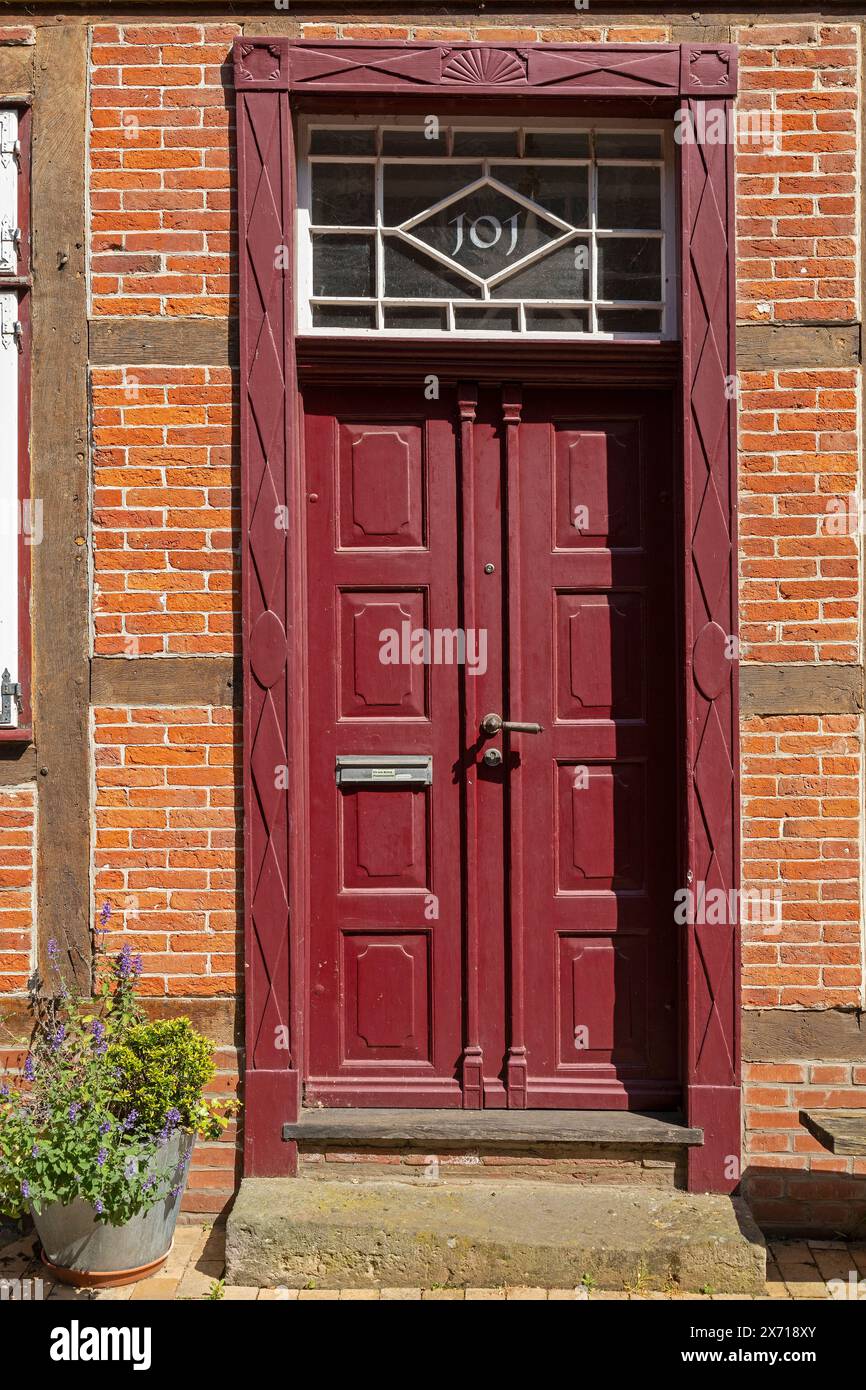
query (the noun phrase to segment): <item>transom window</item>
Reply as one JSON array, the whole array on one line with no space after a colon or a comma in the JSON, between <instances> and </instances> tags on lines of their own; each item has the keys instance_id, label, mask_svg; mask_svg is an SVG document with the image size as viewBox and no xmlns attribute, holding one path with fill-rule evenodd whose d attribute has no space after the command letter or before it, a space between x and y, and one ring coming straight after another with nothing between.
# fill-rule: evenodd
<instances>
[{"instance_id":1,"label":"transom window","mask_svg":"<svg viewBox=\"0 0 866 1390\"><path fill-rule=\"evenodd\" d=\"M518 127L504 123L444 123L431 117L375 122L310 118L301 125L299 184L299 331L330 334L375 332L418 336L516 334L529 337L668 338L677 335L671 285L675 248L669 130L660 124L538 122Z\"/></svg>"}]
</instances>

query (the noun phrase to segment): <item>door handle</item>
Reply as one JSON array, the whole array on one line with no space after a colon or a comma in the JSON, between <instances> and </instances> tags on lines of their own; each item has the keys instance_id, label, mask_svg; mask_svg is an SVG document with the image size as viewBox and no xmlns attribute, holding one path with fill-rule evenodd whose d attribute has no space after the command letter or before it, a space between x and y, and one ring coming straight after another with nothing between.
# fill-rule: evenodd
<instances>
[{"instance_id":1,"label":"door handle","mask_svg":"<svg viewBox=\"0 0 866 1390\"><path fill-rule=\"evenodd\" d=\"M486 736L491 737L502 731L517 733L539 734L543 733L543 728L539 723L504 720L499 713L490 713L483 718L480 726L482 731Z\"/></svg>"}]
</instances>

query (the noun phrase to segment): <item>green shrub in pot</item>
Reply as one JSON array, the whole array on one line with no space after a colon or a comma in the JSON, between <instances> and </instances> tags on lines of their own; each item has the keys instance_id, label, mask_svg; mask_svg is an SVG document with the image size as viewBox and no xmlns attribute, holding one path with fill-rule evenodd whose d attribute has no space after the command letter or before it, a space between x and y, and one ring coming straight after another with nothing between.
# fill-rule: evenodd
<instances>
[{"instance_id":1,"label":"green shrub in pot","mask_svg":"<svg viewBox=\"0 0 866 1390\"><path fill-rule=\"evenodd\" d=\"M134 1229L138 1234L137 1248L150 1250L172 1234L195 1135L216 1138L236 1108L235 1102L209 1099L203 1094L215 1071L211 1044L185 1018L146 1021L135 998L142 962L128 946L111 959L99 948L99 984L92 999L79 996L63 980L58 947L49 942L53 990L37 975L30 980L30 1005L34 1020L32 1043L19 1079L0 1079L0 1214L18 1218L30 1210L40 1233L68 1215L69 1243L86 1262L88 1231L107 1226ZM117 1258L104 1241L91 1241L103 1261ZM111 909L102 912L103 936Z\"/></svg>"}]
</instances>

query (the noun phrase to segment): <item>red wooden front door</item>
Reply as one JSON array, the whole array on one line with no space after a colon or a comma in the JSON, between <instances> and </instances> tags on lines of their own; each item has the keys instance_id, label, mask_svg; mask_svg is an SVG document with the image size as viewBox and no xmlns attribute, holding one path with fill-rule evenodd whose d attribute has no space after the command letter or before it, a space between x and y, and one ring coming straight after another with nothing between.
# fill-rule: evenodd
<instances>
[{"instance_id":1,"label":"red wooden front door","mask_svg":"<svg viewBox=\"0 0 866 1390\"><path fill-rule=\"evenodd\" d=\"M670 1108L678 1104L678 960L672 905L677 876L677 669L672 400L663 391L553 389L504 383L501 388L443 387L438 400L427 400L423 388L353 390L319 383L304 391L309 769L309 873L307 1102L367 1106ZM542 733L481 730L489 714L542 727Z\"/></svg>"}]
</instances>

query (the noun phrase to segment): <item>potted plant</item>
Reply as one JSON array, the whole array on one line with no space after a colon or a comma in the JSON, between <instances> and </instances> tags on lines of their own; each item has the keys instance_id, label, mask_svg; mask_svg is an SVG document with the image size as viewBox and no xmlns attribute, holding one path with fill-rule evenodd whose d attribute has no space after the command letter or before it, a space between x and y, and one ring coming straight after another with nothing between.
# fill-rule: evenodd
<instances>
[{"instance_id":1,"label":"potted plant","mask_svg":"<svg viewBox=\"0 0 866 1390\"><path fill-rule=\"evenodd\" d=\"M163 1264L170 1249L196 1135L217 1138L237 1103L207 1099L203 1093L215 1070L211 1044L184 1018L146 1021L134 997L142 962L127 945L109 962L102 949L110 908L102 910L98 953L98 985L93 999L83 999L61 980L57 944L49 942L48 955L58 988L51 994L37 975L31 979L29 996L36 1027L20 1081L0 1083L0 1215L32 1215L47 1268L60 1281L91 1287L125 1284L149 1276Z\"/></svg>"}]
</instances>

